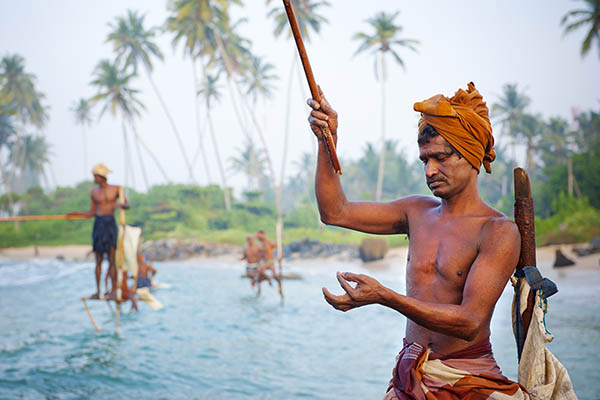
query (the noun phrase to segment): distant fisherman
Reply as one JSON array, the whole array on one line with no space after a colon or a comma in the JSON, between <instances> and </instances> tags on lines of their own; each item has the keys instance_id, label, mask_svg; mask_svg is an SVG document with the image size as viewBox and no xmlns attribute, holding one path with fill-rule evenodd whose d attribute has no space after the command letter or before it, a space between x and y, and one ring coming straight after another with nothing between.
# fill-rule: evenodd
<instances>
[{"instance_id":1,"label":"distant fisherman","mask_svg":"<svg viewBox=\"0 0 600 400\"><path fill-rule=\"evenodd\" d=\"M111 279L111 290L104 293L111 299L116 298L116 278L115 253L117 242L117 227L114 216L116 208L129 209L129 204L126 198L121 199L119 195L122 187L115 185L109 185L107 182L107 175L112 171L102 163L98 163L91 169L94 176L94 183L98 185L90 190L91 207L89 211L81 212L71 212L67 215L76 215L83 216L88 218L95 217L92 236L93 248L96 259L96 265L95 274L97 291L89 298L96 299L100 299L100 283L102 264L104 257L104 253L108 255L109 268L107 274Z\"/></svg>"},{"instance_id":2,"label":"distant fisherman","mask_svg":"<svg viewBox=\"0 0 600 400\"><path fill-rule=\"evenodd\" d=\"M244 253L241 260L246 260L246 272L247 276L253 280L256 275L262 255L262 250L259 246L254 243L254 238L251 236L247 236L247 245L244 250Z\"/></svg>"},{"instance_id":3,"label":"distant fisherman","mask_svg":"<svg viewBox=\"0 0 600 400\"><path fill-rule=\"evenodd\" d=\"M258 290L258 295L260 295L260 282L267 279L269 283L272 286L271 279L277 279L280 293L282 296L282 291L280 278L277 273L275 268L274 251L277 246L274 242L268 240L264 231L260 230L255 234L257 238L262 244L262 254L263 264L258 269L252 284L259 283ZM271 278L266 274L266 270L271 270ZM281 261L283 254L278 255L278 260Z\"/></svg>"},{"instance_id":4,"label":"distant fisherman","mask_svg":"<svg viewBox=\"0 0 600 400\"><path fill-rule=\"evenodd\" d=\"M149 287L148 288L152 287L152 280L158 271L152 266L146 263L146 258L142 253L138 253L137 257L138 263L138 271L137 288Z\"/></svg>"}]
</instances>

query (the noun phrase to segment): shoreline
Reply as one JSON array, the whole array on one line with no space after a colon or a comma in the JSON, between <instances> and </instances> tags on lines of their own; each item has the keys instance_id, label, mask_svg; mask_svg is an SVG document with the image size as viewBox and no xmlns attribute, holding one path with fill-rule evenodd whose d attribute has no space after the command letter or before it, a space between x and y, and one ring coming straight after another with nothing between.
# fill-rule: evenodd
<instances>
[{"instance_id":1,"label":"shoreline","mask_svg":"<svg viewBox=\"0 0 600 400\"><path fill-rule=\"evenodd\" d=\"M0 259L11 260L46 259L58 259L68 261L93 261L94 258L91 245L64 245L62 246L37 246L0 248ZM567 245L552 245L537 248L537 259L538 267L545 269L553 267L556 249L560 249L565 255L575 262L575 265L556 269L573 270L600 270L600 253L593 254L582 257L576 256L572 250L576 246L585 246L585 244L577 245L571 244ZM408 247L391 248L383 260L363 264L359 259L350 259L344 255L337 256L310 258L296 258L286 261L289 265L299 262L322 263L358 263L369 269L387 268L390 263L403 263L407 260ZM189 258L173 260L167 260L168 262L185 263L191 263L203 260L215 260L231 263L241 263L239 257L242 247L240 246L238 251L231 246L231 252L226 254L206 256L194 256Z\"/></svg>"}]
</instances>

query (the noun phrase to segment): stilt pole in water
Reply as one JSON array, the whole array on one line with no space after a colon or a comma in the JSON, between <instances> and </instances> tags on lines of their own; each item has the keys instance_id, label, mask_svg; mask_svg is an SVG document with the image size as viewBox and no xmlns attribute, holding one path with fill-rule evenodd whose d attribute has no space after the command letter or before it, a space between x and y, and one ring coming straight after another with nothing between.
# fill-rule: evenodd
<instances>
[{"instance_id":1,"label":"stilt pole in water","mask_svg":"<svg viewBox=\"0 0 600 400\"><path fill-rule=\"evenodd\" d=\"M115 329L115 333L118 333L119 327L119 323L121 311L121 303L119 302L117 302L116 311L116 316Z\"/></svg>"},{"instance_id":2,"label":"stilt pole in water","mask_svg":"<svg viewBox=\"0 0 600 400\"><path fill-rule=\"evenodd\" d=\"M90 320L96 331L99 332L100 330L100 329L95 322L93 318L90 310L87 304L86 298L84 297L81 298L81 299L84 305Z\"/></svg>"}]
</instances>

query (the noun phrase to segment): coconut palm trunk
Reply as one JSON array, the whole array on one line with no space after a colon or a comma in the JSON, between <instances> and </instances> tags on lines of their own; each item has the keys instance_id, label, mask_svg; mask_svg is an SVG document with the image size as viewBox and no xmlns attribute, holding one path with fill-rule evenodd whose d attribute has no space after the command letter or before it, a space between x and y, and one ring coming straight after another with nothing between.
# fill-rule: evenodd
<instances>
[{"instance_id":1,"label":"coconut palm trunk","mask_svg":"<svg viewBox=\"0 0 600 400\"><path fill-rule=\"evenodd\" d=\"M88 176L89 176L88 167L87 146L87 142L86 131L85 127L82 127L82 134L83 154L83 163L84 181L89 179Z\"/></svg>"},{"instance_id":2,"label":"coconut palm trunk","mask_svg":"<svg viewBox=\"0 0 600 400\"><path fill-rule=\"evenodd\" d=\"M138 157L138 162L139 162L142 173L142 174L146 188L147 191L150 187L145 166L143 161L142 154L140 148L138 137L137 135L134 135L134 144L136 148L136 152ZM133 121L130 120L130 125L134 126L133 125Z\"/></svg>"},{"instance_id":3,"label":"coconut palm trunk","mask_svg":"<svg viewBox=\"0 0 600 400\"><path fill-rule=\"evenodd\" d=\"M185 163L189 173L189 178L192 182L196 182L195 178L194 178L192 166L188 158L185 148L178 130L162 96L159 91L153 79L150 71L148 66L144 64L146 73L153 89L168 119L172 129L177 141Z\"/></svg>"},{"instance_id":4,"label":"coconut palm trunk","mask_svg":"<svg viewBox=\"0 0 600 400\"><path fill-rule=\"evenodd\" d=\"M142 139L138 133L136 127L130 119L130 125L136 141L137 142L142 145L142 147L146 152L152 159L162 175L167 184L171 184L171 181L167 175L162 165L157 157L150 149L147 145Z\"/></svg>"},{"instance_id":5,"label":"coconut palm trunk","mask_svg":"<svg viewBox=\"0 0 600 400\"><path fill-rule=\"evenodd\" d=\"M205 96L206 116L209 128L209 132L215 153L215 155L217 162L219 173L221 180L224 197L225 207L227 211L231 211L231 206L230 193L228 189L227 184L226 177L222 161L221 160L219 148L214 129L214 127L210 111L210 107L209 90L204 90ZM207 72L206 74L206 69L203 65L202 71L204 83L208 81Z\"/></svg>"},{"instance_id":6,"label":"coconut palm trunk","mask_svg":"<svg viewBox=\"0 0 600 400\"><path fill-rule=\"evenodd\" d=\"M214 128L212 120L208 106L207 107L207 118L209 127L209 131L210 135L215 151L215 155L217 162L222 183L222 186L224 194L225 207L227 211L231 211L231 206L230 193L228 189L227 184L226 177L221 159L217 141L215 135Z\"/></svg>"},{"instance_id":7,"label":"coconut palm trunk","mask_svg":"<svg viewBox=\"0 0 600 400\"><path fill-rule=\"evenodd\" d=\"M196 125L198 136L199 144L199 148L203 161L204 168L207 181L207 185L212 181L209 167L203 140L204 140L204 136L201 130L200 113L200 103L196 92L199 84L197 73L197 67L196 62L194 57L191 57L192 61L194 88L195 115Z\"/></svg>"},{"instance_id":8,"label":"coconut palm trunk","mask_svg":"<svg viewBox=\"0 0 600 400\"><path fill-rule=\"evenodd\" d=\"M386 151L385 144L385 116L386 118L385 109L386 102L385 93L386 72L385 67L385 53L380 51L380 64L381 72L380 70L381 94L381 148L379 160L376 191L375 195L375 199L378 203L380 200L381 202L384 176L385 156Z\"/></svg>"}]
</instances>

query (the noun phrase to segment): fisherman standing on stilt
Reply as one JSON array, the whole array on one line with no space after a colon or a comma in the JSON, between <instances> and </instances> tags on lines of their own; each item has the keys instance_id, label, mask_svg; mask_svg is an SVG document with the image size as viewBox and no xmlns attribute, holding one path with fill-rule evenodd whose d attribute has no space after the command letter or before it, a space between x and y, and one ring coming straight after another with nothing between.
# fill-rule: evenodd
<instances>
[{"instance_id":1,"label":"fisherman standing on stilt","mask_svg":"<svg viewBox=\"0 0 600 400\"><path fill-rule=\"evenodd\" d=\"M129 209L129 204L126 198L119 198L121 190L120 186L107 184L107 175L112 171L102 163L98 163L91 169L94 177L94 183L98 185L90 191L91 206L89 211L67 213L71 215L83 216L88 218L95 217L92 236L93 249L96 259L96 265L95 274L97 291L89 298L94 299L100 299L100 283L102 264L104 257L104 253L108 255L109 267L107 273L111 281L111 287L110 291L106 288L105 298L110 299L116 299L117 279L116 275L115 256L118 231L114 216L116 208Z\"/></svg>"}]
</instances>

